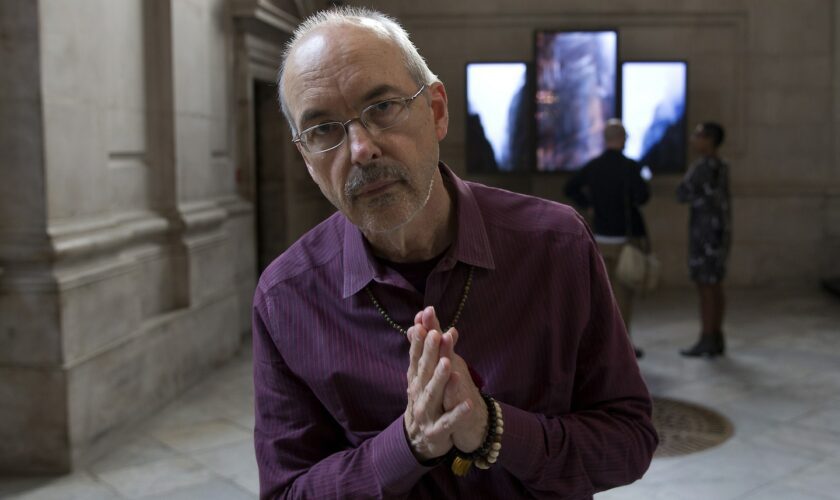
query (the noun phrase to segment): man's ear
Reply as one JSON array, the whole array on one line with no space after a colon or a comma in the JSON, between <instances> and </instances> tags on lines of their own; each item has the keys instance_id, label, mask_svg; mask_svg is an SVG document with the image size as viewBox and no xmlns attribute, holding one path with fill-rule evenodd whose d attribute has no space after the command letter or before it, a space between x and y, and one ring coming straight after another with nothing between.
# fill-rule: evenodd
<instances>
[{"instance_id":1,"label":"man's ear","mask_svg":"<svg viewBox=\"0 0 840 500\"><path fill-rule=\"evenodd\" d=\"M429 85L429 90L434 123L435 123L435 129L438 141L441 141L447 136L449 120L448 107L448 99L445 87L442 83L437 82Z\"/></svg>"}]
</instances>

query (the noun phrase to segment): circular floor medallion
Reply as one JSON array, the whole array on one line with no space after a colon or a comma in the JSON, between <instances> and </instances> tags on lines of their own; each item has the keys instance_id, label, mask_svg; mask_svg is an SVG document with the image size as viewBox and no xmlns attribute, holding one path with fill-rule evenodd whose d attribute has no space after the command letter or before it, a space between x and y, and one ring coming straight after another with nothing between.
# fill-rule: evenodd
<instances>
[{"instance_id":1,"label":"circular floor medallion","mask_svg":"<svg viewBox=\"0 0 840 500\"><path fill-rule=\"evenodd\" d=\"M718 445L726 441L733 433L733 426L727 418L708 408L696 404L665 398L653 397L653 423L659 435L660 443L655 453L655 457L674 457L698 452Z\"/></svg>"}]
</instances>

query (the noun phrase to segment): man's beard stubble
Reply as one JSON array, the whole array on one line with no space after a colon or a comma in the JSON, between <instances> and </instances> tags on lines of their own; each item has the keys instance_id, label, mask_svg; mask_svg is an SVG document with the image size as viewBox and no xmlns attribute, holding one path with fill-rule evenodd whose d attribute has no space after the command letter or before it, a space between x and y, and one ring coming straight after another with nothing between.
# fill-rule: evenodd
<instances>
[{"instance_id":1,"label":"man's beard stubble","mask_svg":"<svg viewBox=\"0 0 840 500\"><path fill-rule=\"evenodd\" d=\"M399 193L385 192L368 201L367 213L362 216L364 220L359 221L361 229L365 232L387 232L397 230L414 219L428 203L434 186L434 167L431 171L426 192L421 195L416 187L412 185L409 174L404 167L390 163L377 163L354 169L345 183L345 197L352 203L356 202L358 195L367 185L384 180L389 181L395 181L404 184L409 193ZM418 194L424 197L403 220L393 226L385 227L376 227L378 222L383 222L382 218L369 211L388 210L401 196L410 202L415 200Z\"/></svg>"}]
</instances>

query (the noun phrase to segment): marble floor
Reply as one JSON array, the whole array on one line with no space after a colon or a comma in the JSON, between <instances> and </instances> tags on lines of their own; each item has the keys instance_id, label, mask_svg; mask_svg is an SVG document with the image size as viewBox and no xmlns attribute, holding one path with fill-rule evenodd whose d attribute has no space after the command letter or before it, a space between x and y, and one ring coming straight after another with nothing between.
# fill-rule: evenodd
<instances>
[{"instance_id":1,"label":"marble floor","mask_svg":"<svg viewBox=\"0 0 840 500\"><path fill-rule=\"evenodd\" d=\"M694 295L689 291L665 291L640 300L633 325L635 340L647 353L640 366L654 394L708 405L729 418L736 428L733 437L718 447L687 456L655 459L645 477L634 484L596 495L596 500L653 499L730 499L840 499L840 300L816 290L743 290L730 292L727 322L729 355L719 360L686 360L677 355L678 348L691 343L698 328ZM251 444L252 396L248 350L133 430L126 432L117 448L83 470L56 478L0 479L0 498L29 499L218 499L233 500L255 498L258 490L256 467Z\"/></svg>"}]
</instances>

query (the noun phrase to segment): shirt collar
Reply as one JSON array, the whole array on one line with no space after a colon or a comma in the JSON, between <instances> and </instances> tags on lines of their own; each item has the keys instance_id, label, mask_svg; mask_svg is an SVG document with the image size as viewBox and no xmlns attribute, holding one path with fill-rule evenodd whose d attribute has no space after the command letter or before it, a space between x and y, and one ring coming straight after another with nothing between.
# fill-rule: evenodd
<instances>
[{"instance_id":1,"label":"shirt collar","mask_svg":"<svg viewBox=\"0 0 840 500\"><path fill-rule=\"evenodd\" d=\"M441 162L439 166L442 176L454 188L457 223L457 232L455 240L440 263L441 269L451 269L457 261L478 267L494 269L495 265L492 252L481 212L469 185L454 174L448 166ZM352 296L363 288L372 280L386 282L383 271L373 255L361 231L345 217L343 252L343 299Z\"/></svg>"}]
</instances>

